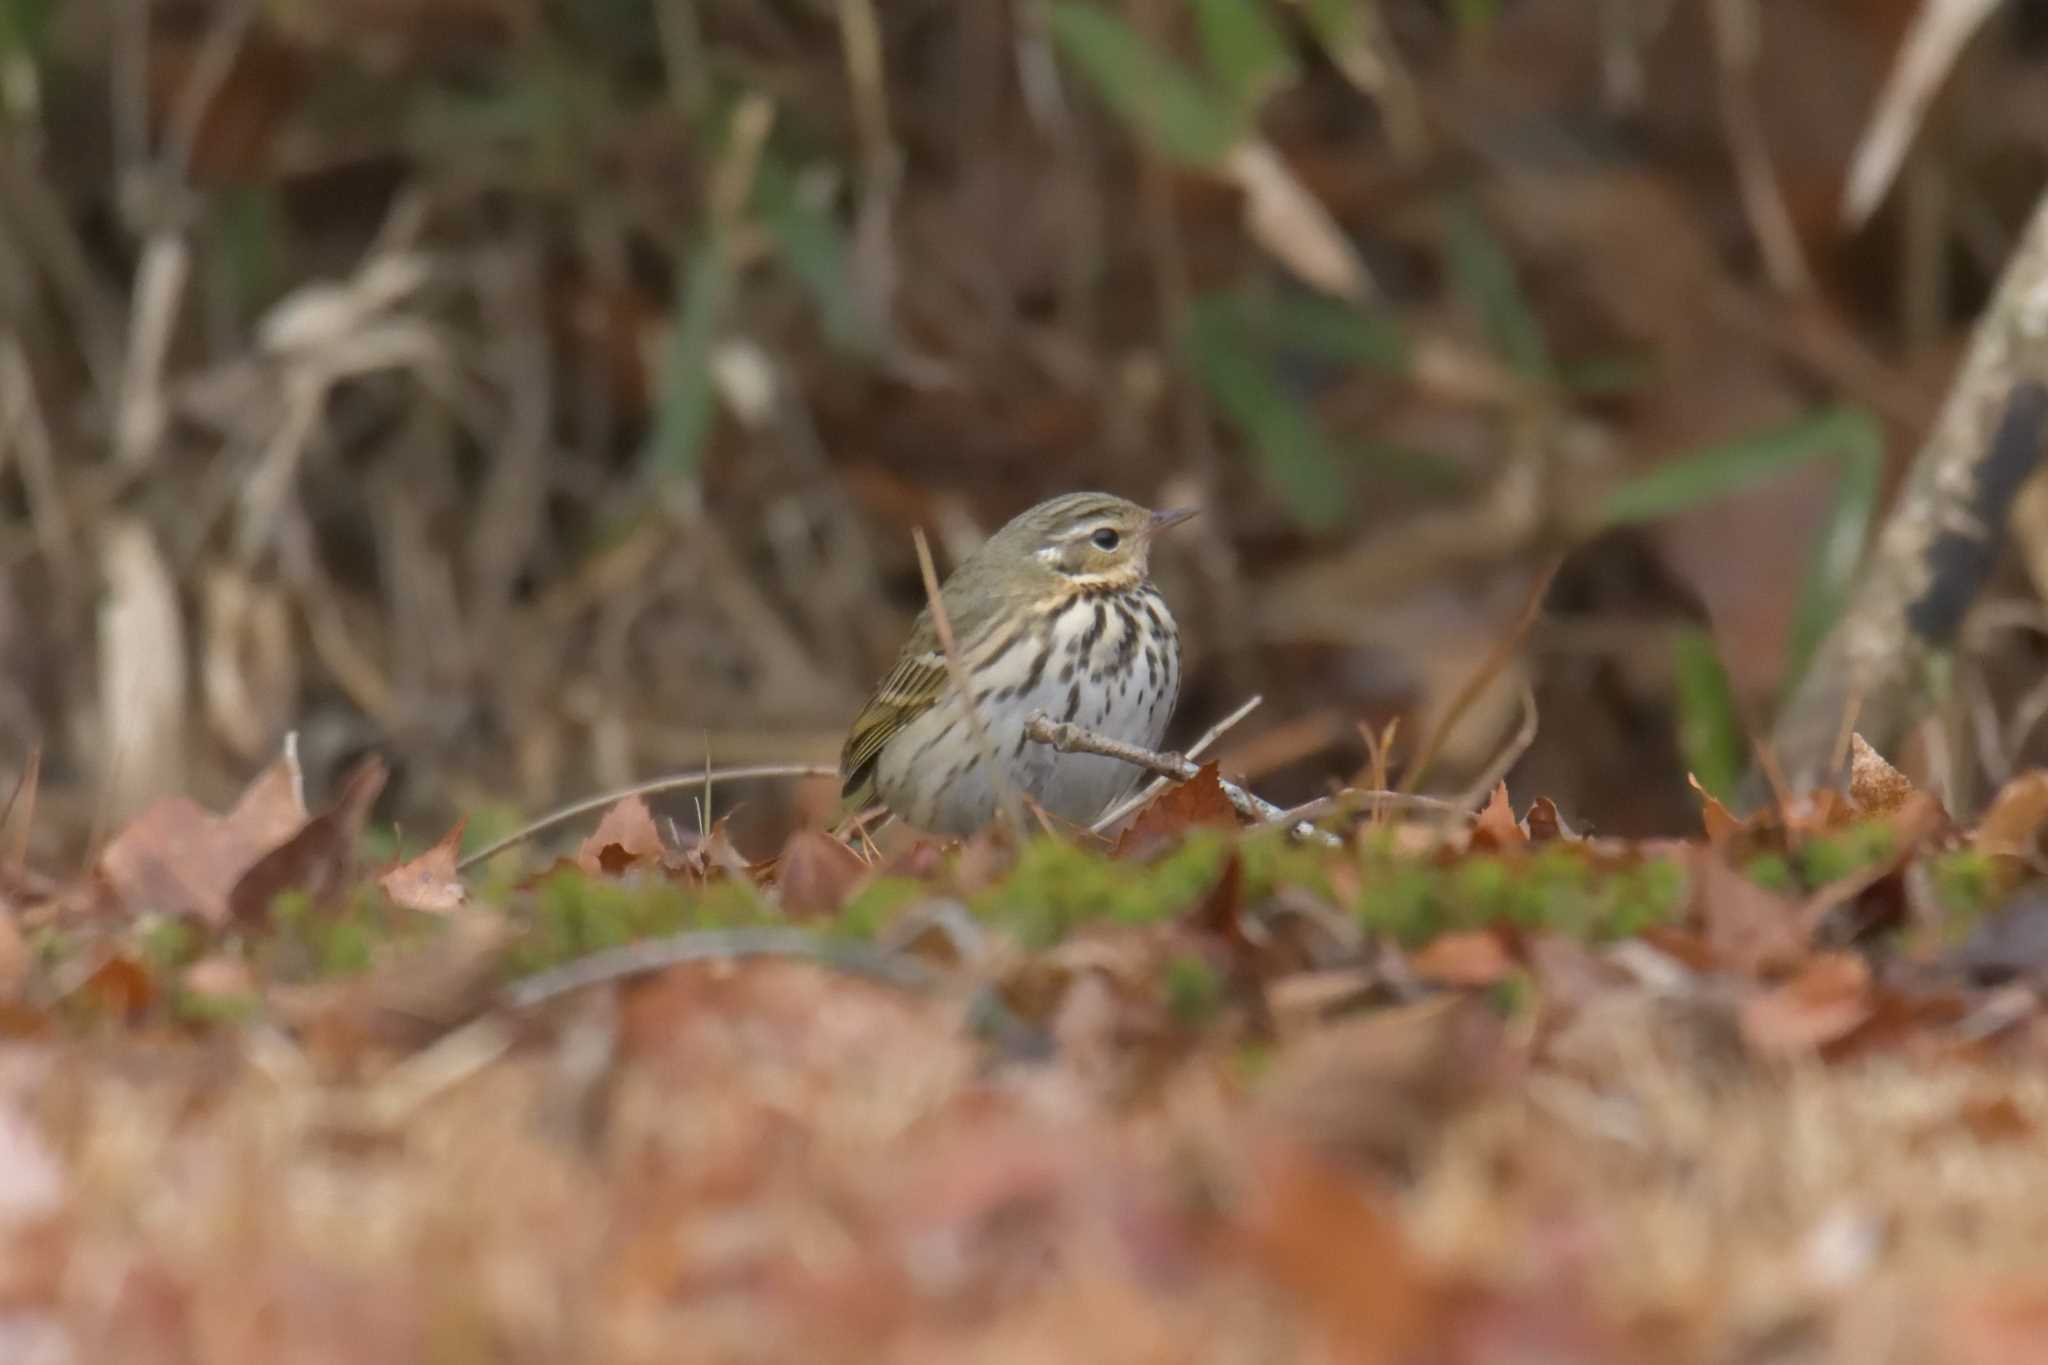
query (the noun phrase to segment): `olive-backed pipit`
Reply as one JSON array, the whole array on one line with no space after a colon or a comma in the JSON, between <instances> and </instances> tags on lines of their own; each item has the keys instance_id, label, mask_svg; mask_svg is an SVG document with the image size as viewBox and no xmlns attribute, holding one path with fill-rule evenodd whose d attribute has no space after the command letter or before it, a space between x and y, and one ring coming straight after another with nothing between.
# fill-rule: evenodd
<instances>
[{"instance_id":1,"label":"olive-backed pipit","mask_svg":"<svg viewBox=\"0 0 2048 1365\"><path fill-rule=\"evenodd\" d=\"M1156 748L1176 703L1181 653L1175 622L1147 573L1152 537L1193 514L1189 511L1155 512L1105 493L1076 493L1048 500L1018 515L960 563L941 588L940 599L981 723L979 734L961 704L929 606L919 617L897 661L855 719L840 758L844 794L864 807L877 799L912 826L940 833L966 833L987 823L999 808L1001 780L1053 816L1077 824L1089 823L1130 790L1142 773L1132 765L1102 755L1058 752L1025 737L1025 722L1036 710L1125 742Z\"/></svg>"}]
</instances>

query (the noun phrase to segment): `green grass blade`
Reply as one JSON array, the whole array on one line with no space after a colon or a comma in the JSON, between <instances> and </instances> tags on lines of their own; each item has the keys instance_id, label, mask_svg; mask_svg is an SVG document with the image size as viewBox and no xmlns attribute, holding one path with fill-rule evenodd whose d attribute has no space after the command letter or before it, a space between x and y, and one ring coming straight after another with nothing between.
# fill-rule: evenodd
<instances>
[{"instance_id":1,"label":"green grass blade","mask_svg":"<svg viewBox=\"0 0 2048 1365\"><path fill-rule=\"evenodd\" d=\"M1079 0L1065 0L1050 7L1047 24L1057 46L1124 122L1162 154L1190 166L1216 168L1243 132L1243 125L1229 102L1111 13Z\"/></svg>"},{"instance_id":2,"label":"green grass blade","mask_svg":"<svg viewBox=\"0 0 2048 1365\"><path fill-rule=\"evenodd\" d=\"M1869 541L1879 502L1884 469L1883 437L1875 422L1866 422L1859 433L1853 430L1840 458L1841 475L1828 515L1816 539L1794 619L1785 672L1788 687L1802 675L1814 652L1844 607Z\"/></svg>"},{"instance_id":3,"label":"green grass blade","mask_svg":"<svg viewBox=\"0 0 2048 1365\"><path fill-rule=\"evenodd\" d=\"M1747 742L1733 688L1711 633L1700 628L1681 632L1673 644L1673 662L1678 714L1678 736L1682 756L1690 772L1709 793L1725 800L1735 794L1746 765Z\"/></svg>"},{"instance_id":4,"label":"green grass blade","mask_svg":"<svg viewBox=\"0 0 2048 1365\"><path fill-rule=\"evenodd\" d=\"M1240 117L1248 120L1267 96L1291 84L1300 72L1285 33L1273 23L1265 8L1265 0L1194 0L1198 30L1207 67L1234 103Z\"/></svg>"},{"instance_id":5,"label":"green grass blade","mask_svg":"<svg viewBox=\"0 0 2048 1365\"><path fill-rule=\"evenodd\" d=\"M778 257L809 293L828 342L838 350L856 356L871 356L878 350L877 339L852 285L851 251L843 228L827 207L803 195L795 177L777 166L762 166L757 215L775 244Z\"/></svg>"},{"instance_id":6,"label":"green grass blade","mask_svg":"<svg viewBox=\"0 0 2048 1365\"><path fill-rule=\"evenodd\" d=\"M653 431L642 455L643 469L656 480L664 482L695 477L701 461L703 443L715 411L711 375L711 352L726 312L732 284L730 268L716 240L708 237L692 252L676 322L664 349Z\"/></svg>"},{"instance_id":7,"label":"green grass blade","mask_svg":"<svg viewBox=\"0 0 2048 1365\"><path fill-rule=\"evenodd\" d=\"M1554 369L1542 326L1518 282L1512 260L1470 203L1458 202L1451 207L1448 238L1448 266L1458 293L1479 316L1493 350L1523 376L1542 383L1554 379Z\"/></svg>"},{"instance_id":8,"label":"green grass blade","mask_svg":"<svg viewBox=\"0 0 2048 1365\"><path fill-rule=\"evenodd\" d=\"M1239 429L1258 459L1262 477L1306 527L1321 529L1339 523L1350 508L1350 489L1341 474L1338 456L1303 404L1275 380L1268 357L1226 299L1206 299L1192 305L1182 348L1184 359L1226 419Z\"/></svg>"},{"instance_id":9,"label":"green grass blade","mask_svg":"<svg viewBox=\"0 0 2048 1365\"><path fill-rule=\"evenodd\" d=\"M1873 417L1861 408L1836 407L1794 421L1788 425L1719 444L1671 460L1611 491L1601 506L1601 523L1606 527L1650 522L1679 513L1773 479L1813 459L1839 457L1848 452L1881 448L1882 435Z\"/></svg>"}]
</instances>

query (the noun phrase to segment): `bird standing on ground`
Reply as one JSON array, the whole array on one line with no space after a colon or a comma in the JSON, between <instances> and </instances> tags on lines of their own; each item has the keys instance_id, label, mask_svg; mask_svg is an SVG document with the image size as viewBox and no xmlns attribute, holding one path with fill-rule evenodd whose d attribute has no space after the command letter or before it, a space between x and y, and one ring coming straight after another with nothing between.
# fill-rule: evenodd
<instances>
[{"instance_id":1,"label":"bird standing on ground","mask_svg":"<svg viewBox=\"0 0 2048 1365\"><path fill-rule=\"evenodd\" d=\"M954 685L929 605L920 615L896 662L854 720L840 759L843 793L864 808L878 799L912 826L938 833L967 833L987 823L1000 807L1003 783L1062 821L1088 824L1133 787L1141 771L1119 760L1095 754L1062 753L1026 738L1025 722L1036 711L1148 749L1158 746L1177 699L1181 652L1174 618L1149 578L1149 549L1156 534L1194 514L1191 509L1156 512L1102 492L1052 498L1018 515L960 563L941 589L940 599L981 724L978 734Z\"/></svg>"}]
</instances>

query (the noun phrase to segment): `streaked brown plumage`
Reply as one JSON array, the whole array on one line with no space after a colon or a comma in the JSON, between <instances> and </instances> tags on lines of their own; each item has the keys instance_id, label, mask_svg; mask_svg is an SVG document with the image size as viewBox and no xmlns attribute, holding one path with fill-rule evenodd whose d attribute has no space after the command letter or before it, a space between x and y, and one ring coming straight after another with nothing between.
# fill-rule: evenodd
<instances>
[{"instance_id":1,"label":"streaked brown plumage","mask_svg":"<svg viewBox=\"0 0 2048 1365\"><path fill-rule=\"evenodd\" d=\"M1043 502L1014 518L957 567L939 594L988 739L984 746L959 703L929 609L920 614L897 662L856 717L841 755L845 796L865 806L878 799L908 823L937 832L964 833L985 824L996 812L1000 787L990 771L992 756L1010 785L1054 816L1087 824L1128 791L1141 774L1130 765L1094 754L1058 754L1023 737L1023 723L1036 709L1142 746L1157 746L1178 697L1180 646L1172 616L1148 578L1151 538L1190 513L1157 513L1104 493L1076 493Z\"/></svg>"}]
</instances>

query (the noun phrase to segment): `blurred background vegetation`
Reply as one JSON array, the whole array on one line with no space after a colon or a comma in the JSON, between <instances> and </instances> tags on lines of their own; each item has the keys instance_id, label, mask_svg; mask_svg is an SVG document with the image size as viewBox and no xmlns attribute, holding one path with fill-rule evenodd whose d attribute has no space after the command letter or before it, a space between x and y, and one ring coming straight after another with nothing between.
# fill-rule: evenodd
<instances>
[{"instance_id":1,"label":"blurred background vegetation","mask_svg":"<svg viewBox=\"0 0 2048 1365\"><path fill-rule=\"evenodd\" d=\"M1082 486L1204 509L1155 566L1187 634L1191 670L1173 740L1185 741L1254 691L1268 699L1222 756L1283 803L1366 764L1363 733L1400 720L1395 773L1476 675L1490 679L1430 770L1451 791L1510 743L1526 683L1542 723L1510 783L1614 834L1692 828L1688 773L1722 791L1831 616L2041 182L2048 155L2048 3L1988 4L1871 212L1845 226L1844 189L1906 35L1944 5L1881 0L0 0L0 790L41 752L40 854L63 858L157 793L223 800L295 730L315 787L368 748L397 764L389 815L429 838L456 810L527 808L702 761L833 760L845 724L923 600L909 530L926 526L946 563L1030 501ZM2048 524L2031 487L2016 517L2017 546L1946 685L1951 705L1908 758L1962 803L2037 753ZM720 794L744 846L831 808L824 784Z\"/></svg>"}]
</instances>

